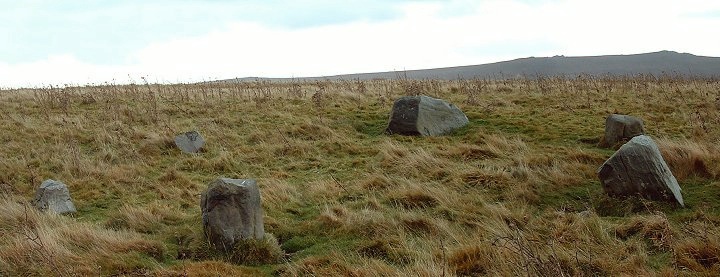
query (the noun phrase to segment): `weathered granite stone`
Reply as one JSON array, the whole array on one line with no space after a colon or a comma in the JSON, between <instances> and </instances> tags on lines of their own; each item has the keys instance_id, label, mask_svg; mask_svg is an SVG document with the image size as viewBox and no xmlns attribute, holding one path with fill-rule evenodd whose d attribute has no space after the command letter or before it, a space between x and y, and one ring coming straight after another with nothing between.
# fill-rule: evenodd
<instances>
[{"instance_id":1,"label":"weathered granite stone","mask_svg":"<svg viewBox=\"0 0 720 277\"><path fill-rule=\"evenodd\" d=\"M606 118L605 133L602 143L602 145L607 147L615 145L621 141L628 140L636 136L645 134L643 122L640 118L627 115L612 114Z\"/></svg>"},{"instance_id":2,"label":"weathered granite stone","mask_svg":"<svg viewBox=\"0 0 720 277\"><path fill-rule=\"evenodd\" d=\"M263 217L259 190L255 180L249 179L237 179L219 178L211 183L202 195L201 203L203 226L206 237L218 250L229 251L238 241L249 239L262 239L264 236Z\"/></svg>"},{"instance_id":3,"label":"weathered granite stone","mask_svg":"<svg viewBox=\"0 0 720 277\"><path fill-rule=\"evenodd\" d=\"M458 107L443 100L425 96L405 96L395 101L390 117L390 121L386 130L388 134L432 136L438 136L447 134L466 125L469 121L467 117Z\"/></svg>"},{"instance_id":4,"label":"weathered granite stone","mask_svg":"<svg viewBox=\"0 0 720 277\"><path fill-rule=\"evenodd\" d=\"M36 208L42 211L48 210L60 214L71 213L75 213L76 209L73 203L67 186L62 182L49 179L44 181L37 190L35 198L33 202Z\"/></svg>"},{"instance_id":5,"label":"weathered granite stone","mask_svg":"<svg viewBox=\"0 0 720 277\"><path fill-rule=\"evenodd\" d=\"M681 190L677 181L662 157L658 147L652 139L644 134L633 138L612 155L598 170L598 176L607 195L623 197L637 195L648 199L675 202L684 206Z\"/></svg>"},{"instance_id":6,"label":"weathered granite stone","mask_svg":"<svg viewBox=\"0 0 720 277\"><path fill-rule=\"evenodd\" d=\"M203 146L204 146L205 142L203 138L198 131L190 131L177 135L174 140L177 147L186 153L196 153L200 151Z\"/></svg>"}]
</instances>

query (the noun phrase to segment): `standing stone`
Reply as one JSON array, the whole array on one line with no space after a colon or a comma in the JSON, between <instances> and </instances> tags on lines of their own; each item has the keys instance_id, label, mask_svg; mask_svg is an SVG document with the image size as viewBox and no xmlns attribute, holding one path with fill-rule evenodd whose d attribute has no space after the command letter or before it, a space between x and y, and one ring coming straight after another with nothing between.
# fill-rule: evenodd
<instances>
[{"instance_id":1,"label":"standing stone","mask_svg":"<svg viewBox=\"0 0 720 277\"><path fill-rule=\"evenodd\" d=\"M201 202L202 217L204 233L211 243L219 250L230 251L238 241L249 239L262 239L264 235L263 218L261 206L260 193L255 180L249 179L237 179L219 178L211 183L202 195Z\"/></svg>"},{"instance_id":2,"label":"standing stone","mask_svg":"<svg viewBox=\"0 0 720 277\"><path fill-rule=\"evenodd\" d=\"M659 148L651 138L645 135L641 135L633 138L612 155L598 170L598 175L605 191L608 195L621 197L637 195L648 199L675 202L684 207L684 203L679 185L660 153Z\"/></svg>"},{"instance_id":3,"label":"standing stone","mask_svg":"<svg viewBox=\"0 0 720 277\"><path fill-rule=\"evenodd\" d=\"M205 142L203 138L198 131L189 131L184 133L177 135L174 140L177 147L181 149L184 153L195 153L199 152L202 147L204 146Z\"/></svg>"},{"instance_id":4,"label":"standing stone","mask_svg":"<svg viewBox=\"0 0 720 277\"><path fill-rule=\"evenodd\" d=\"M606 118L605 133L603 140L602 145L607 147L615 145L619 142L630 139L636 136L645 134L643 122L640 118L627 115L612 114Z\"/></svg>"},{"instance_id":5,"label":"standing stone","mask_svg":"<svg viewBox=\"0 0 720 277\"><path fill-rule=\"evenodd\" d=\"M71 213L75 213L76 209L73 203L67 186L62 182L49 179L42 182L42 183L36 192L35 198L33 202L36 208L42 211L49 210L59 214Z\"/></svg>"},{"instance_id":6,"label":"standing stone","mask_svg":"<svg viewBox=\"0 0 720 277\"><path fill-rule=\"evenodd\" d=\"M467 117L458 107L443 100L425 96L405 96L395 101L390 117L390 121L385 133L394 134L406 135L437 136L447 134L466 125L469 121Z\"/></svg>"}]
</instances>

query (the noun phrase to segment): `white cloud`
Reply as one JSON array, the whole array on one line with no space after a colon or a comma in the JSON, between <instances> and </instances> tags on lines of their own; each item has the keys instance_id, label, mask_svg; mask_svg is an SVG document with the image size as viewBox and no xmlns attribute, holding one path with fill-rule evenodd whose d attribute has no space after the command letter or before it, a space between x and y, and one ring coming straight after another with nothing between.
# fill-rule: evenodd
<instances>
[{"instance_id":1,"label":"white cloud","mask_svg":"<svg viewBox=\"0 0 720 277\"><path fill-rule=\"evenodd\" d=\"M132 73L131 69L118 66L100 66L83 62L71 55L65 55L55 55L43 60L26 63L11 65L0 63L0 87L33 87L53 85L81 85L116 80L119 82L128 82L128 74Z\"/></svg>"},{"instance_id":2,"label":"white cloud","mask_svg":"<svg viewBox=\"0 0 720 277\"><path fill-rule=\"evenodd\" d=\"M673 1L532 1L475 1L456 0L450 13L443 2L420 2L403 5L403 17L381 21L355 21L339 24L300 28L288 28L245 21L234 22L207 34L155 42L137 51L124 54L129 65L119 66L100 66L82 62L71 56L54 56L42 61L0 66L0 86L98 82L127 79L128 74L137 80L141 76L168 82L253 76L281 77L331 75L349 73L426 68L484 63L531 56L628 54L664 50L673 50L701 55L720 56L720 39L714 34L720 25L720 17L691 16L709 10L720 10L720 2L691 0L680 3Z\"/></svg>"},{"instance_id":3,"label":"white cloud","mask_svg":"<svg viewBox=\"0 0 720 277\"><path fill-rule=\"evenodd\" d=\"M236 23L222 31L198 37L175 40L154 44L135 54L134 59L144 68L151 68L155 72L162 72L160 79L169 79L173 76L196 76L200 75L223 78L243 76L310 76L360 72L412 69L461 65L494 61L514 57L518 53L508 53L503 56L495 56L482 53L469 54L465 49L490 43L497 44L507 40L518 41L529 41L543 39L519 25L496 29L484 27L493 25L498 18L489 14L485 15L443 19L436 16L440 6L432 3L408 5L405 9L407 15L400 19L381 22L358 22L294 30L278 29L250 23ZM513 37L520 34L520 39Z\"/></svg>"}]
</instances>

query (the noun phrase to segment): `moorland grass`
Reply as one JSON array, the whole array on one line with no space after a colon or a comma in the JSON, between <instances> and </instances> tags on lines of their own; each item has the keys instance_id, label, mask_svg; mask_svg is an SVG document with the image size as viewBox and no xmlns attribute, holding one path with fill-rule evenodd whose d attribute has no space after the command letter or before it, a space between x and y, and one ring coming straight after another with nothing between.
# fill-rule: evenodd
<instances>
[{"instance_id":1,"label":"moorland grass","mask_svg":"<svg viewBox=\"0 0 720 277\"><path fill-rule=\"evenodd\" d=\"M712 79L687 79L673 76L596 77L446 81L429 80L211 83L167 85L97 85L7 90L0 92L0 193L0 275L113 275L202 276L254 274L359 276L546 275L711 275L720 271L720 151L718 147L720 108L720 82ZM611 199L604 195L595 171L614 151L599 147L605 117L611 113L626 113L643 118L647 133L655 139L682 187L686 208L639 199ZM200 223L199 195L209 182L219 177L258 179L265 213L265 229L280 247L253 244L255 256L212 253L203 243ZM471 124L446 137L403 137L383 134L394 98L415 93L438 97L456 103L468 116ZM35 212L27 205L38 185L49 177L67 183L79 213L69 218ZM208 143L199 155L182 154L172 143L174 134L193 129L200 130Z\"/></svg>"}]
</instances>

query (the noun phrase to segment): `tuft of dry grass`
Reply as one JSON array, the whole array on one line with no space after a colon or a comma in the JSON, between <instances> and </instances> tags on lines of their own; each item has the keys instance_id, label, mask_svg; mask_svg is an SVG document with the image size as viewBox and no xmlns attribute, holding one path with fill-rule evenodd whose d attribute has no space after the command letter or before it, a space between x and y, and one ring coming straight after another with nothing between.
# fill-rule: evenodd
<instances>
[{"instance_id":1,"label":"tuft of dry grass","mask_svg":"<svg viewBox=\"0 0 720 277\"><path fill-rule=\"evenodd\" d=\"M720 152L716 145L708 145L688 140L680 141L665 139L658 139L658 145L661 151L663 158L667 163L674 175L679 180L683 180L689 177L712 178L716 178L720 172L720 159L718 159Z\"/></svg>"},{"instance_id":2,"label":"tuft of dry grass","mask_svg":"<svg viewBox=\"0 0 720 277\"><path fill-rule=\"evenodd\" d=\"M385 176L383 175L376 174L372 174L372 175L366 177L363 181L361 186L365 189L370 190L380 190L389 188L393 185L391 180Z\"/></svg>"},{"instance_id":3,"label":"tuft of dry grass","mask_svg":"<svg viewBox=\"0 0 720 277\"><path fill-rule=\"evenodd\" d=\"M438 200L433 196L425 191L417 190L403 192L402 194L395 197L391 198L391 202L402 207L410 209L417 208L429 208L438 205Z\"/></svg>"},{"instance_id":4,"label":"tuft of dry grass","mask_svg":"<svg viewBox=\"0 0 720 277\"><path fill-rule=\"evenodd\" d=\"M673 245L677 235L671 228L669 221L662 213L649 216L637 216L630 219L630 221L616 228L615 232L618 237L622 239L627 239L632 236L637 235L648 240L655 247L662 250L666 250Z\"/></svg>"},{"instance_id":5,"label":"tuft of dry grass","mask_svg":"<svg viewBox=\"0 0 720 277\"><path fill-rule=\"evenodd\" d=\"M350 276L348 277L362 276L357 270L353 270L341 257L333 256L322 256L320 257L312 257L301 260L297 264L289 265L280 269L279 274L281 276Z\"/></svg>"},{"instance_id":6,"label":"tuft of dry grass","mask_svg":"<svg viewBox=\"0 0 720 277\"><path fill-rule=\"evenodd\" d=\"M487 275L489 270L492 266L493 262L492 258L492 245L471 245L455 250L449 258L448 263L455 274L462 276L476 276Z\"/></svg>"},{"instance_id":7,"label":"tuft of dry grass","mask_svg":"<svg viewBox=\"0 0 720 277\"><path fill-rule=\"evenodd\" d=\"M675 242L672 246L673 259L677 266L682 269L704 274L716 274L720 268L720 234L716 228L718 224L703 216L700 220L684 225Z\"/></svg>"},{"instance_id":8,"label":"tuft of dry grass","mask_svg":"<svg viewBox=\"0 0 720 277\"><path fill-rule=\"evenodd\" d=\"M104 224L109 228L116 229L128 229L142 233L154 233L159 231L164 223L170 223L182 220L179 217L171 212L171 207L157 203L156 203L141 207L135 207L127 204L123 205L113 217Z\"/></svg>"},{"instance_id":9,"label":"tuft of dry grass","mask_svg":"<svg viewBox=\"0 0 720 277\"><path fill-rule=\"evenodd\" d=\"M2 244L0 251L0 273L10 276L23 275L58 275L62 276L85 275L103 275L112 273L141 274L156 269L165 258L165 248L162 243L142 238L138 233L108 230L94 224L77 222L70 218L63 217L50 213L41 213L14 198L2 197L0 201L0 228L2 235Z\"/></svg>"},{"instance_id":10,"label":"tuft of dry grass","mask_svg":"<svg viewBox=\"0 0 720 277\"><path fill-rule=\"evenodd\" d=\"M174 277L195 276L204 277L227 276L262 276L264 275L262 271L258 269L234 265L219 261L201 261L195 262L192 261L188 262L183 262L177 265L171 266L167 268L156 270L151 274L164 277Z\"/></svg>"},{"instance_id":11,"label":"tuft of dry grass","mask_svg":"<svg viewBox=\"0 0 720 277\"><path fill-rule=\"evenodd\" d=\"M687 240L677 244L674 249L676 262L680 267L697 272L712 274L716 274L720 268L720 247L716 241L697 241Z\"/></svg>"}]
</instances>

